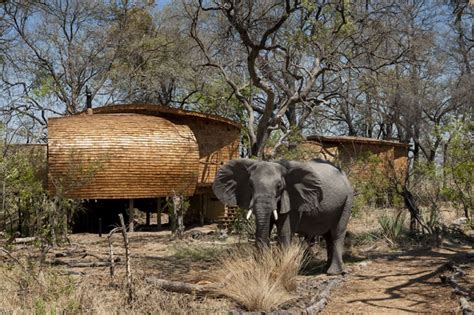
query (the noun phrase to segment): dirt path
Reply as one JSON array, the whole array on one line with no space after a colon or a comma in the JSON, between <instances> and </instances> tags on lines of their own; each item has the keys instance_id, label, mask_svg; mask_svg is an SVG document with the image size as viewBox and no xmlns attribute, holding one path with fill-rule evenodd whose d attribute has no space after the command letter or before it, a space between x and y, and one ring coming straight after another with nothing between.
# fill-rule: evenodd
<instances>
[{"instance_id":1,"label":"dirt path","mask_svg":"<svg viewBox=\"0 0 474 315\"><path fill-rule=\"evenodd\" d=\"M420 250L382 256L373 258L364 267L364 263L358 267L354 267L344 284L332 292L330 301L325 309L323 314L344 313L374 313L378 314L395 313L448 313L459 312L458 300L451 292L451 288L442 285L438 276L443 271L441 267L449 260L461 260L467 264L466 270L472 286L467 288L472 296L473 290L472 284L473 270L473 264L467 260L466 253L472 248L459 246L437 250Z\"/></svg>"}]
</instances>

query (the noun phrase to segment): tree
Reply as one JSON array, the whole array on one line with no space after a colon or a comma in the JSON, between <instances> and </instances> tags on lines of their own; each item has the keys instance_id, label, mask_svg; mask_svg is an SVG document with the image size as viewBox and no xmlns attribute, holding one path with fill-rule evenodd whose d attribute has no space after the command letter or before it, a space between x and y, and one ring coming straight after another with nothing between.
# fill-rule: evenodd
<instances>
[{"instance_id":1,"label":"tree","mask_svg":"<svg viewBox=\"0 0 474 315\"><path fill-rule=\"evenodd\" d=\"M229 0L221 2L190 1L184 5L190 21L190 35L202 53L202 66L213 68L232 89L232 94L244 107L247 115L246 120L251 155L263 158L266 154L265 149L273 131L278 130L279 134L275 147L279 146L294 133L300 133L311 114L322 104L330 105L332 100L340 96L340 88L350 80L349 73L362 69L376 70L399 61L407 49L403 46L394 54L382 55L381 44L401 46L399 40L386 35L389 30L394 30L395 19L391 16L396 7L377 5L366 7L339 1L331 1L320 4L303 1L247 1ZM367 30L374 28L378 15L387 16L387 28L375 35ZM366 63L367 59L373 60L371 66Z\"/></svg>"},{"instance_id":2,"label":"tree","mask_svg":"<svg viewBox=\"0 0 474 315\"><path fill-rule=\"evenodd\" d=\"M118 43L108 24L108 8L100 2L67 0L48 2L24 2L8 1L2 5L6 21L11 29L11 35L15 40L5 59L5 66L1 78L10 94L9 103L4 110L28 116L41 125L46 125L46 120L49 115L70 115L82 110L84 105L83 96L86 85L90 87L94 96L107 82L107 75L113 60Z\"/></svg>"},{"instance_id":3,"label":"tree","mask_svg":"<svg viewBox=\"0 0 474 315\"><path fill-rule=\"evenodd\" d=\"M186 42L181 33L179 20L176 24L177 15L173 8L167 8L160 12L154 17L151 12L153 8L149 5L140 6L130 5L114 9L116 18L123 22L115 26L119 29L123 40L123 44L114 62L110 76L116 94L113 101L119 100L123 101L155 103L168 106L182 106L185 101L187 83L195 76L191 67L192 62L190 45Z\"/></svg>"}]
</instances>

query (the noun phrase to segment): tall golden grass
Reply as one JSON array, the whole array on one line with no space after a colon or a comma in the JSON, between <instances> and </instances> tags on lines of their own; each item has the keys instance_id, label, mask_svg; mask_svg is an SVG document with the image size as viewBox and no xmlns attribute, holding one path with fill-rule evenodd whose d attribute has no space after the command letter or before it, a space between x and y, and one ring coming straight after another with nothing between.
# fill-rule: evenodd
<instances>
[{"instance_id":1,"label":"tall golden grass","mask_svg":"<svg viewBox=\"0 0 474 315\"><path fill-rule=\"evenodd\" d=\"M219 293L228 297L235 301L249 311L265 311L274 309L293 298L292 291L296 290L296 277L303 266L305 262L305 246L299 243L294 243L290 246L286 247L281 247L277 246L264 249L257 249L253 247L245 246L230 251L225 257L220 259L220 264L218 270L213 274L214 281L221 284L218 290Z\"/></svg>"}]
</instances>

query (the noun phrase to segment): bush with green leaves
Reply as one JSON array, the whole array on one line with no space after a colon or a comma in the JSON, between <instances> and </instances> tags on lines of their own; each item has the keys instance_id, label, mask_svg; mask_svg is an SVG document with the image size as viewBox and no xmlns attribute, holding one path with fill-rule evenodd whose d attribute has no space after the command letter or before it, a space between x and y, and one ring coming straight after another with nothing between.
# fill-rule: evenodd
<instances>
[{"instance_id":1,"label":"bush with green leaves","mask_svg":"<svg viewBox=\"0 0 474 315\"><path fill-rule=\"evenodd\" d=\"M355 192L355 196L353 204L353 212L356 216L361 209L367 206L372 207L384 207L391 206L400 207L403 201L398 191L401 191L401 181L393 175L385 165L383 160L378 156L374 154L368 154L358 157L355 161L349 165L343 165L346 169Z\"/></svg>"},{"instance_id":2,"label":"bush with green leaves","mask_svg":"<svg viewBox=\"0 0 474 315\"><path fill-rule=\"evenodd\" d=\"M442 188L443 195L456 207L463 210L465 217L472 221L472 214L474 203L474 122L470 122L464 123L460 122L456 122L446 127L446 132L450 134L446 144L447 148L445 155L444 164L443 166L444 184Z\"/></svg>"},{"instance_id":3,"label":"bush with green leaves","mask_svg":"<svg viewBox=\"0 0 474 315\"><path fill-rule=\"evenodd\" d=\"M36 236L40 242L54 245L67 239L70 224L74 213L82 209L80 200L66 199L61 192L65 190L60 185L56 186L57 193L53 196L49 196L46 187L46 156L44 148L37 146L11 145L3 147L3 153L0 160L2 191L0 213L0 228L9 234L18 233L22 236Z\"/></svg>"},{"instance_id":4,"label":"bush with green leaves","mask_svg":"<svg viewBox=\"0 0 474 315\"><path fill-rule=\"evenodd\" d=\"M239 240L243 238L245 240L251 239L255 237L256 225L255 221L252 217L247 220L246 216L248 211L249 210L241 209L239 208L236 213L229 227L231 232L239 236Z\"/></svg>"},{"instance_id":5,"label":"bush with green leaves","mask_svg":"<svg viewBox=\"0 0 474 315\"><path fill-rule=\"evenodd\" d=\"M453 122L441 130L435 131L443 135L443 158L432 161L419 160L414 164L410 190L414 195L419 206L422 212L422 218L425 224L424 228L431 234L436 233L440 230L442 225L440 212L442 207L447 205L451 205L463 213L468 220L472 222L472 215L474 191L474 149L472 141L473 139L474 123Z\"/></svg>"},{"instance_id":6,"label":"bush with green leaves","mask_svg":"<svg viewBox=\"0 0 474 315\"><path fill-rule=\"evenodd\" d=\"M0 162L1 171L2 195L0 215L1 228L10 233L17 231L24 235L33 235L39 233L42 227L41 216L43 215L42 208L46 196L43 179L46 162L43 155L39 154L33 154L32 150L26 150L19 146L2 147L3 151Z\"/></svg>"},{"instance_id":7,"label":"bush with green leaves","mask_svg":"<svg viewBox=\"0 0 474 315\"><path fill-rule=\"evenodd\" d=\"M399 211L397 215L383 214L378 220L379 225L381 229L381 233L390 246L394 246L403 234L405 231L405 212Z\"/></svg>"}]
</instances>

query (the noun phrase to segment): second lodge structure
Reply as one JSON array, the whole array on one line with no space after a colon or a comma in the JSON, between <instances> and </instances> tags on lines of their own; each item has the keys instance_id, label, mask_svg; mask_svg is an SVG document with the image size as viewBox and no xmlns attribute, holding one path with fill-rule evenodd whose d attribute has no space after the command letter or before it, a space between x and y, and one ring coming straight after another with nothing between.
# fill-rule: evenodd
<instances>
[{"instance_id":1,"label":"second lodge structure","mask_svg":"<svg viewBox=\"0 0 474 315\"><path fill-rule=\"evenodd\" d=\"M53 194L60 191L65 197L89 200L89 212L83 226L96 226L98 218L105 219L105 224L112 223L117 211L126 207L124 200L136 200L135 206L149 213L160 206L160 198L169 196L175 193L190 197L193 210L201 211L207 209L203 215L210 219L217 219L224 211L223 206L212 195L211 185L219 166L229 160L239 157L240 125L220 117L149 104L126 104L102 107L72 116L49 119L48 134L48 190ZM110 207L116 212L112 215Z\"/></svg>"},{"instance_id":2,"label":"second lodge structure","mask_svg":"<svg viewBox=\"0 0 474 315\"><path fill-rule=\"evenodd\" d=\"M368 138L348 136L308 136L305 141L299 146L303 151L304 158L309 159L317 157L327 160L334 161L342 166L354 176L363 177L368 173L373 171L372 167L376 167L384 176L393 178L402 183L406 176L408 164L408 157L409 145L395 141L383 140ZM356 162L365 160L371 156L376 158L375 163L367 164Z\"/></svg>"}]
</instances>

